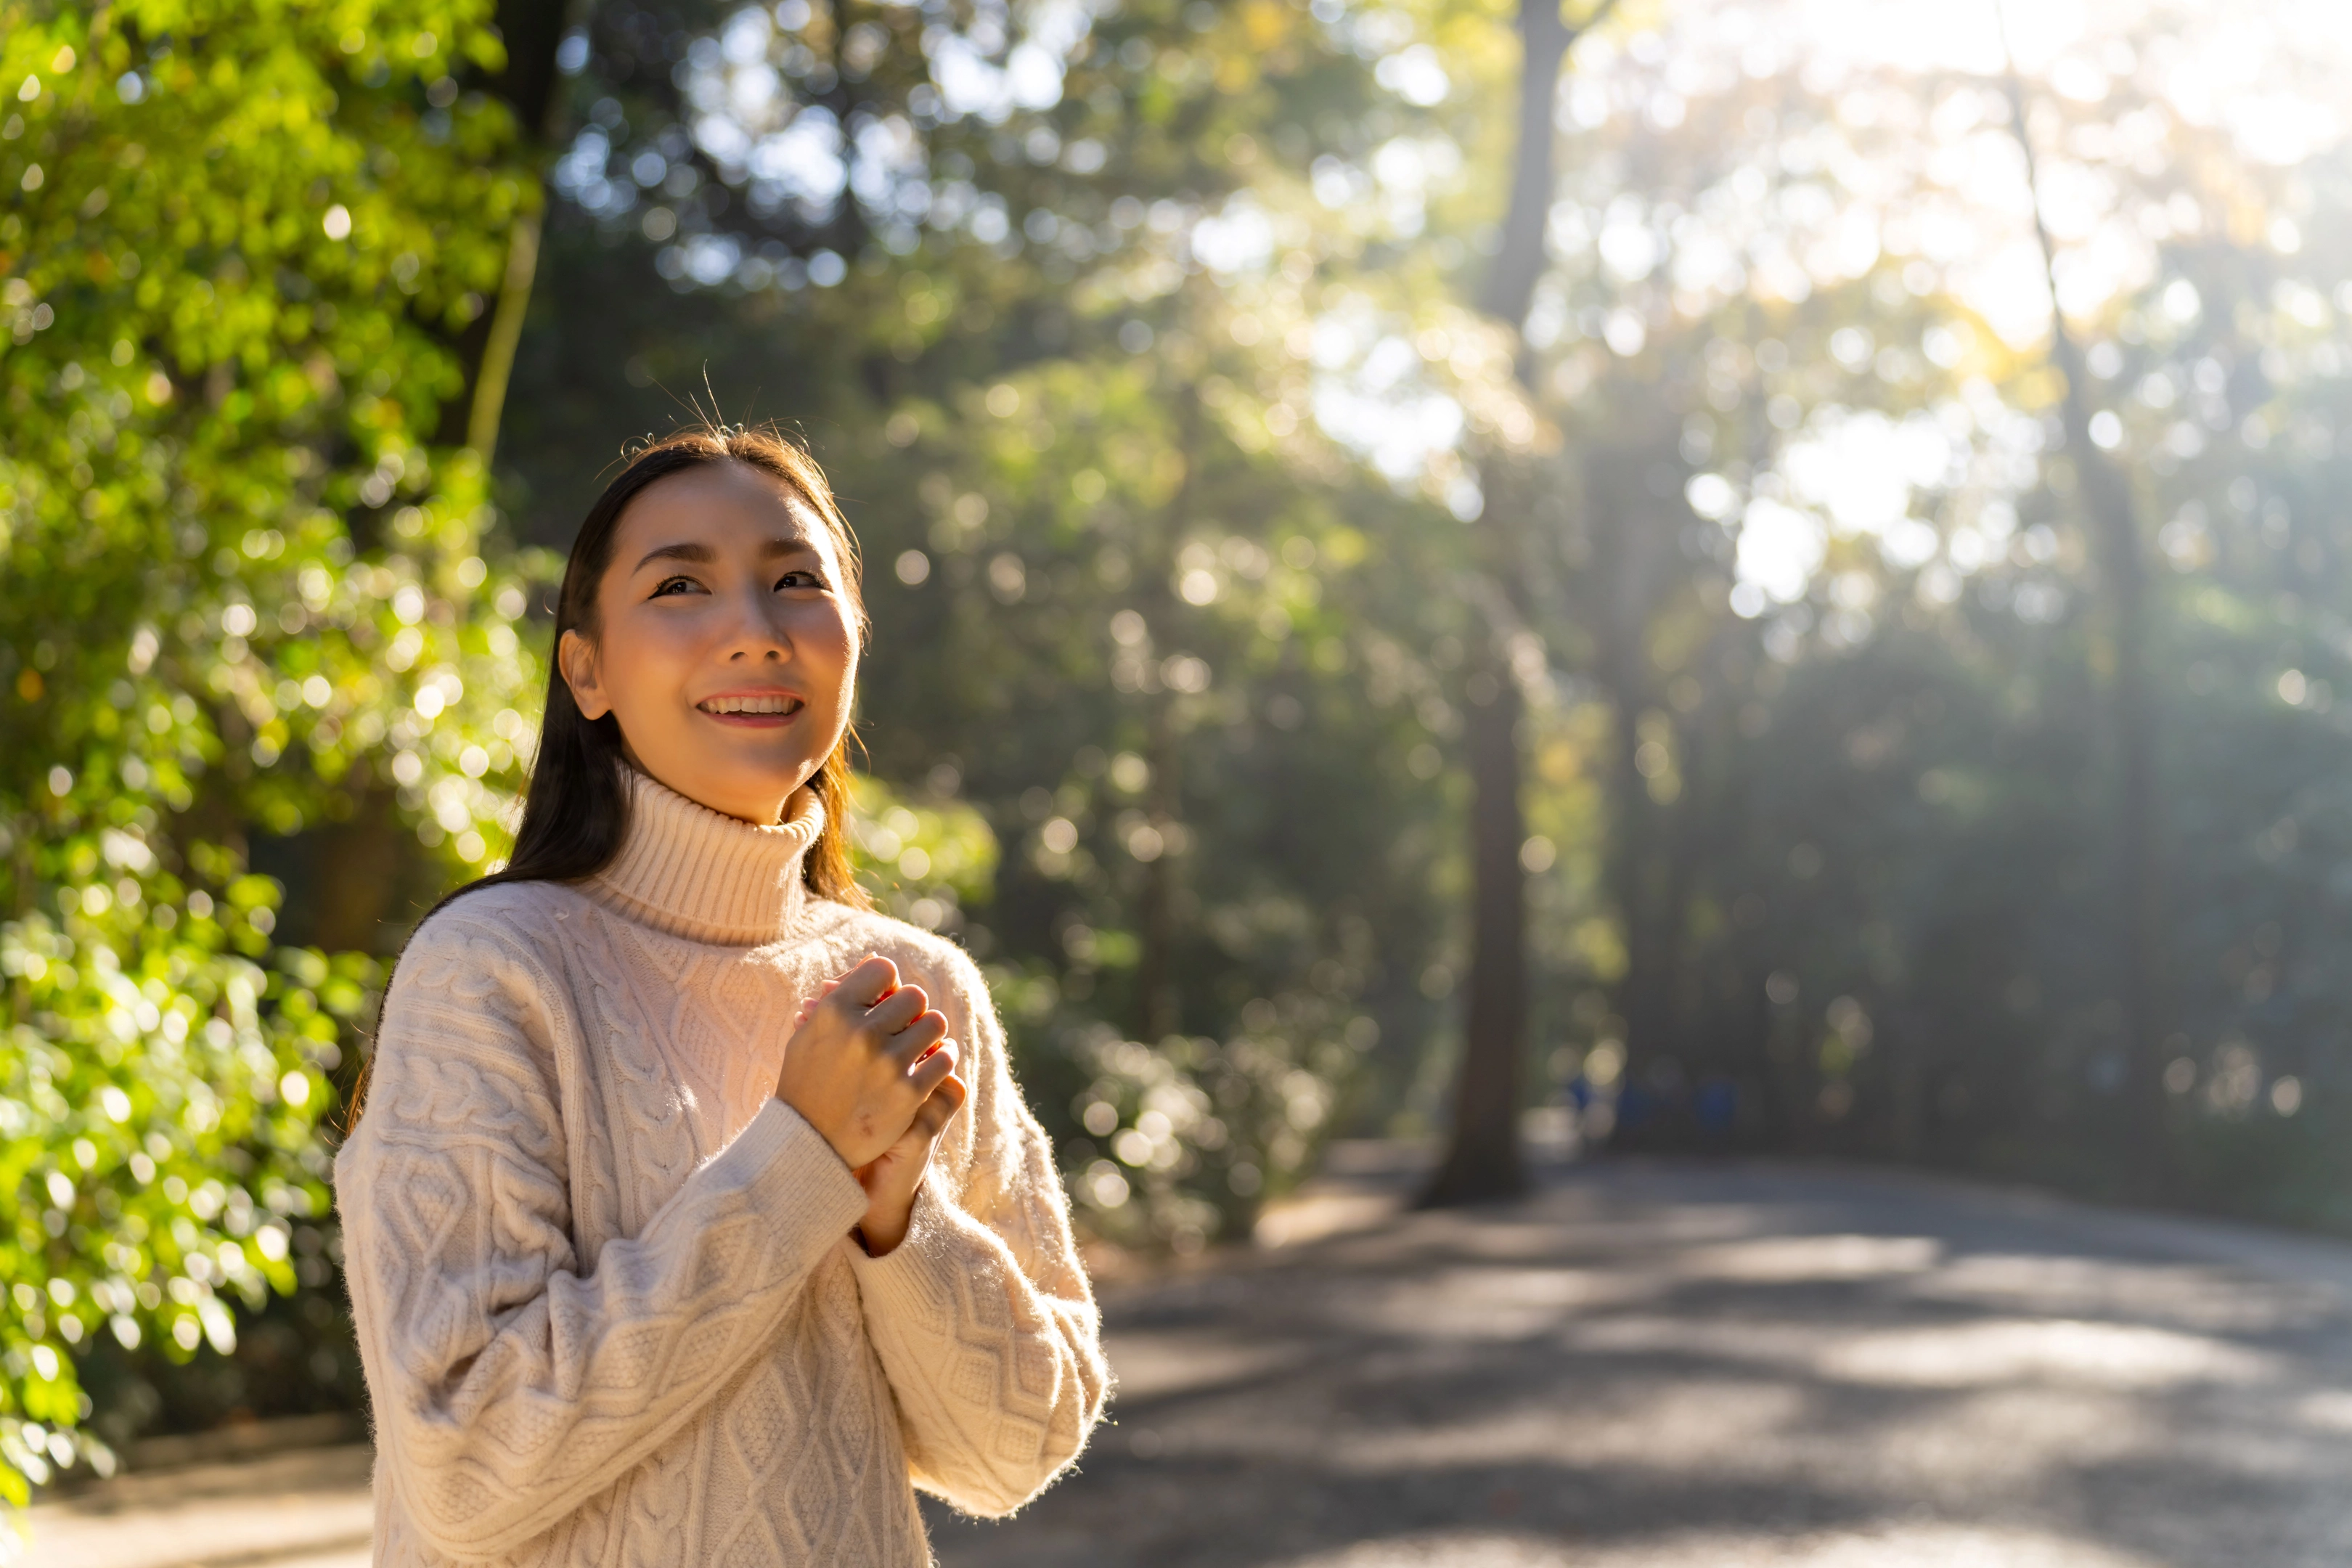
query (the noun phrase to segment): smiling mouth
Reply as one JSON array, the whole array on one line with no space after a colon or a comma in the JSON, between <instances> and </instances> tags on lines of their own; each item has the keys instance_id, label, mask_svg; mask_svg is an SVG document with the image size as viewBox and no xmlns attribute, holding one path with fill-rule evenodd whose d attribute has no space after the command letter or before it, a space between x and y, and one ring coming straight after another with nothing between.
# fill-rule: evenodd
<instances>
[{"instance_id":1,"label":"smiling mouth","mask_svg":"<svg viewBox=\"0 0 2352 1568\"><path fill-rule=\"evenodd\" d=\"M804 705L803 700L787 693L758 696L724 696L706 700L697 704L698 710L708 714L723 717L763 717L786 716L798 712Z\"/></svg>"}]
</instances>

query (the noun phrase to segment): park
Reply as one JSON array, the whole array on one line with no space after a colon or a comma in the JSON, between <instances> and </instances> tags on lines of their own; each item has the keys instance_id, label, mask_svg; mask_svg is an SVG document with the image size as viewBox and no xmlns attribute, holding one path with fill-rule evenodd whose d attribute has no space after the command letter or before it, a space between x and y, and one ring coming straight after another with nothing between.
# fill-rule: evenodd
<instances>
[{"instance_id":1,"label":"park","mask_svg":"<svg viewBox=\"0 0 2352 1568\"><path fill-rule=\"evenodd\" d=\"M923 1505L941 1563L2277 1565L2343 1561L2351 1449L2352 775L2352 192L2342 180L2352 24L2310 0L0 0L0 1563L305 1564L370 1560L369 1407L335 1187L399 955L444 894L509 865L556 668L565 552L609 479L677 429L773 430L820 464L854 538L862 626L843 837L858 899L975 964L1097 1293L1116 1394L1074 1469L1005 1521Z\"/></svg>"}]
</instances>

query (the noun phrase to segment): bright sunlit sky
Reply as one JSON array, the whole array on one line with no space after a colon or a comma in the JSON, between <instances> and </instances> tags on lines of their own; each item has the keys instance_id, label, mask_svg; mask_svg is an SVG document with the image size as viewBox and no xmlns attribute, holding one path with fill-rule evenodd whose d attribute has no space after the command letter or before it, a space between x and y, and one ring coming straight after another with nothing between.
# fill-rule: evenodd
<instances>
[{"instance_id":1,"label":"bright sunlit sky","mask_svg":"<svg viewBox=\"0 0 2352 1568\"><path fill-rule=\"evenodd\" d=\"M1669 9L1659 32L1597 35L1581 43L1559 98L1565 154L1550 241L1558 272L1528 326L1538 346L1563 350L1563 391L1583 383L1573 345L1587 339L1619 355L1639 354L1669 330L1741 297L1784 304L1864 278L1898 271L1908 293L1952 300L1953 326L1900 344L1844 331L1830 346L1850 372L1868 370L1875 353L1918 354L1944 368L1973 362L1971 316L2011 353L2038 355L2049 339L2051 295L2032 224L2031 188L1998 87L2005 72L2004 26L2032 110L2042 218L2056 241L2059 298L2076 329L2095 339L2123 300L2156 285L2165 242L2216 233L2275 250L2291 273L2303 250L2311 192L2294 166L2338 149L2347 128L2336 100L2352 79L2352 5L2299 0L2252 5L2160 5L2147 0L2010 0L2005 17L1990 0L1807 0L1714 5L1695 2ZM1834 537L1873 536L1890 567L1922 567L1948 596L1960 577L2009 552L2016 494L2036 481L2042 425L1978 378L1958 398L1900 420L1824 403L1792 408L1770 469L1741 488L1709 471L1692 484L1694 509L1738 532L1738 608L1748 615L1804 596ZM1412 337L1399 319L1360 302L1326 321L1316 346L1326 373L1315 404L1325 426L1401 479L1418 473L1463 430L1443 373L1404 374ZM1635 184L1612 151L1696 133L1709 100L1776 78L1818 108L1761 125L1727 152L1632 161L1646 173L1707 168L1705 188ZM2310 327L2352 311L2329 268L2307 258L2307 286L2276 301ZM2202 307L2194 287L2178 280L2157 291L2156 326L2188 327ZM1389 190L1397 165L1416 201L1426 180L1424 159L1375 158L1374 183ZM1455 479L1456 511L1476 511ZM2121 434L2112 416L2094 434Z\"/></svg>"}]
</instances>

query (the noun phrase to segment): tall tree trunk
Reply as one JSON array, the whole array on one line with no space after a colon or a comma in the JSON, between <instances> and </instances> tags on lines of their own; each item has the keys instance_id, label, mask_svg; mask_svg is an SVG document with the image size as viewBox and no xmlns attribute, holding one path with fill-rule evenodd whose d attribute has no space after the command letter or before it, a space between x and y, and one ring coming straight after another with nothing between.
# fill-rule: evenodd
<instances>
[{"instance_id":1,"label":"tall tree trunk","mask_svg":"<svg viewBox=\"0 0 2352 1568\"><path fill-rule=\"evenodd\" d=\"M2052 301L2052 355L2065 384L2061 416L2105 597L2114 665L2108 697L2116 772L2115 873L2120 921L2116 968L2126 1062L2125 1086L2131 1125L2126 1140L2137 1179L2150 1191L2164 1191L2171 1178L2163 1071L2168 1017L2164 994L2164 953L2167 944L2159 825L2158 718L2148 672L2150 585L2143 533L2128 478L2100 450L2090 431L2095 410L2085 355L2059 307L2054 244L2043 219L2039 196L2038 163L2031 137L2022 85L2012 67L2007 79L2012 132L2024 157L2034 226Z\"/></svg>"},{"instance_id":2,"label":"tall tree trunk","mask_svg":"<svg viewBox=\"0 0 2352 1568\"><path fill-rule=\"evenodd\" d=\"M1177 868L1171 843L1181 799L1181 751L1172 711L1173 694L1163 690L1154 696L1147 752L1152 773L1144 805L1151 828L1161 836L1161 851L1144 866L1137 1011L1140 1030L1137 1038L1155 1046L1178 1030L1181 1019L1173 949L1176 936L1175 901Z\"/></svg>"},{"instance_id":3,"label":"tall tree trunk","mask_svg":"<svg viewBox=\"0 0 2352 1568\"><path fill-rule=\"evenodd\" d=\"M334 952L376 952L383 945L384 927L397 915L394 906L404 881L404 868L414 868L413 842L400 829L391 790L379 784L361 795L352 817L317 829L312 839L320 868L314 929L302 933L305 942Z\"/></svg>"},{"instance_id":4,"label":"tall tree trunk","mask_svg":"<svg viewBox=\"0 0 2352 1568\"><path fill-rule=\"evenodd\" d=\"M1519 857L1526 836L1519 791L1522 773L1517 730L1525 708L1521 691L1494 639L1482 639L1469 664L1465 737L1474 791L1472 811L1474 947L1467 992L1465 1047L1454 1095L1453 1142L1422 1201L1430 1206L1493 1199L1521 1192L1526 1184L1517 1125L1528 1005L1525 872Z\"/></svg>"},{"instance_id":5,"label":"tall tree trunk","mask_svg":"<svg viewBox=\"0 0 2352 1568\"><path fill-rule=\"evenodd\" d=\"M1662 1009L1665 988L1656 942L1659 811L1639 764L1642 717L1653 708L1653 683L1644 636L1648 598L1639 521L1627 508L1618 508L1598 561L1608 598L1599 632L1598 675L1610 701L1613 746L1607 778L1609 843L1605 858L1607 886L1620 921L1625 966L1614 989L1615 1010L1622 1026L1626 1088L1642 1081L1666 1027ZM1636 1130L1626 1126L1622 1116L1612 1139L1623 1141Z\"/></svg>"},{"instance_id":6,"label":"tall tree trunk","mask_svg":"<svg viewBox=\"0 0 2352 1568\"><path fill-rule=\"evenodd\" d=\"M309 939L331 949L379 950L420 910L394 908L402 864L413 865L414 847L397 818L389 791L378 789L364 794L352 818L327 828L316 837L319 928ZM471 447L487 468L494 455L500 416L537 268L543 209L534 202L520 213L508 236L508 256L499 292L488 310L458 334L454 344L464 375L464 390L443 407L435 437L441 445ZM546 167L557 129L557 54L572 0L499 0L495 19L508 53L504 70L481 85L506 100L520 130L525 155L537 169Z\"/></svg>"},{"instance_id":7,"label":"tall tree trunk","mask_svg":"<svg viewBox=\"0 0 2352 1568\"><path fill-rule=\"evenodd\" d=\"M487 467L493 459L506 395L537 269L542 233L543 205L534 205L519 216L509 233L508 258L498 298L482 324L486 329L478 353L469 356L467 394L463 402L466 444L477 451ZM494 87L506 99L543 169L548 163L560 133L557 54L569 14L586 0L499 0L495 19L509 52L506 69Z\"/></svg>"},{"instance_id":8,"label":"tall tree trunk","mask_svg":"<svg viewBox=\"0 0 2352 1568\"><path fill-rule=\"evenodd\" d=\"M1181 812L1181 738L1175 710L1177 695L1155 681L1147 683L1146 700L1151 703L1146 752L1152 774L1142 805L1151 827L1163 836L1161 852L1141 867L1139 943L1134 1012L1139 1039L1155 1045L1180 1028L1181 1015L1175 957L1178 867L1168 845ZM1196 391L1188 384L1178 392L1177 439L1184 472L1159 519L1160 530L1137 597L1154 635L1164 637L1177 606L1170 590L1177 548L1199 502L1199 457L1206 439L1205 417Z\"/></svg>"},{"instance_id":9,"label":"tall tree trunk","mask_svg":"<svg viewBox=\"0 0 2352 1568\"><path fill-rule=\"evenodd\" d=\"M1595 674L1612 709L1613 752L1606 778L1610 842L1606 864L1608 890L1621 923L1625 967L1613 990L1616 1011L1622 1024L1627 1089L1643 1084L1679 1035L1675 992L1693 882L1690 805L1660 801L1641 764L1645 717L1666 718L1651 639L1654 613L1675 569L1673 531L1656 522L1641 500L1626 493L1599 507L1594 567L1601 596L1597 619ZM1696 783L1696 736L1688 727L1668 720L1664 734L1681 748L1675 763L1686 791ZM1636 1144L1645 1136L1640 1121L1621 1114L1611 1142L1617 1146Z\"/></svg>"},{"instance_id":10,"label":"tall tree trunk","mask_svg":"<svg viewBox=\"0 0 2352 1568\"><path fill-rule=\"evenodd\" d=\"M1479 530L1480 564L1488 580L1486 635L1474 638L1465 679L1465 739L1474 785L1472 951L1463 1047L1448 1151L1420 1200L1431 1207L1513 1195L1526 1186L1517 1123L1528 1014L1527 919L1519 727L1524 705L1507 640L1517 630L1530 495L1509 481L1500 457L1485 465L1486 508ZM1581 25L1566 22L1559 0L1521 0L1518 22L1522 57L1514 177L1498 248L1479 297L1479 309L1520 332L1546 263L1545 234L1554 186L1554 107L1560 70L1576 37L1612 10L1616 0L1604 0ZM1515 364L1522 384L1532 384L1533 363L1522 342Z\"/></svg>"},{"instance_id":11,"label":"tall tree trunk","mask_svg":"<svg viewBox=\"0 0 2352 1568\"><path fill-rule=\"evenodd\" d=\"M488 309L459 333L455 343L465 376L464 391L444 406L436 438L442 445L472 447L487 465L492 458L511 370L537 269L542 227L542 207L534 201L520 214L508 234L508 255L499 291ZM499 0L494 21L508 51L504 70L481 85L507 103L520 131L525 153L538 169L545 169L553 148L559 103L557 53L574 0Z\"/></svg>"}]
</instances>

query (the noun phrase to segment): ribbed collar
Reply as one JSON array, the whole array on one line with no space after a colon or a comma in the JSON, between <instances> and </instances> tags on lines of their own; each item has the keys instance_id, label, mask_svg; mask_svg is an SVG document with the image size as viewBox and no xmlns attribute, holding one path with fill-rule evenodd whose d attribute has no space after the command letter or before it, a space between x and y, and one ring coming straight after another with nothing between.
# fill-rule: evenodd
<instances>
[{"instance_id":1,"label":"ribbed collar","mask_svg":"<svg viewBox=\"0 0 2352 1568\"><path fill-rule=\"evenodd\" d=\"M624 769L631 818L621 851L593 880L629 916L673 934L716 944L751 946L779 939L797 925L808 897L803 879L803 858L821 833L826 816L814 792L803 786L790 798L782 824L759 826L709 809L631 767Z\"/></svg>"}]
</instances>

